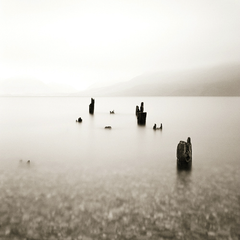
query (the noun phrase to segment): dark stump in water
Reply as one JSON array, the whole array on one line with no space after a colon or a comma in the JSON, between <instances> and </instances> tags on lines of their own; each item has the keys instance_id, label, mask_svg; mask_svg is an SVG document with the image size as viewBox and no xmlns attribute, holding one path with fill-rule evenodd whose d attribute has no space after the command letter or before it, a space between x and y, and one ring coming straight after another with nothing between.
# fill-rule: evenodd
<instances>
[{"instance_id":1,"label":"dark stump in water","mask_svg":"<svg viewBox=\"0 0 240 240\"><path fill-rule=\"evenodd\" d=\"M154 130L162 130L162 124L161 122L159 129L156 124L154 124L153 129Z\"/></svg>"},{"instance_id":2,"label":"dark stump in water","mask_svg":"<svg viewBox=\"0 0 240 240\"><path fill-rule=\"evenodd\" d=\"M94 107L95 101L92 97L91 100L91 102L89 106L89 112L90 114L94 114Z\"/></svg>"},{"instance_id":3,"label":"dark stump in water","mask_svg":"<svg viewBox=\"0 0 240 240\"><path fill-rule=\"evenodd\" d=\"M188 137L187 142L183 141L180 141L177 147L177 168L180 169L191 169L192 165L192 146L190 137Z\"/></svg>"},{"instance_id":4,"label":"dark stump in water","mask_svg":"<svg viewBox=\"0 0 240 240\"><path fill-rule=\"evenodd\" d=\"M136 113L135 111L136 117L140 111L139 108L139 106L136 106Z\"/></svg>"},{"instance_id":5,"label":"dark stump in water","mask_svg":"<svg viewBox=\"0 0 240 240\"><path fill-rule=\"evenodd\" d=\"M140 106L136 106L136 113L135 111L137 117L138 115L138 113L143 113L144 109L144 104L145 103L141 102L141 106L139 107Z\"/></svg>"},{"instance_id":6,"label":"dark stump in water","mask_svg":"<svg viewBox=\"0 0 240 240\"><path fill-rule=\"evenodd\" d=\"M147 113L145 112L139 112L137 116L138 124L141 125L145 125L146 123L146 119Z\"/></svg>"},{"instance_id":7,"label":"dark stump in water","mask_svg":"<svg viewBox=\"0 0 240 240\"><path fill-rule=\"evenodd\" d=\"M142 102L141 101L140 112L143 112L144 110L144 103Z\"/></svg>"},{"instance_id":8,"label":"dark stump in water","mask_svg":"<svg viewBox=\"0 0 240 240\"><path fill-rule=\"evenodd\" d=\"M142 111L144 111L144 104L142 101L141 104L140 109L139 106L136 106L136 112L137 120L139 125L145 125L146 123L146 119L147 113Z\"/></svg>"}]
</instances>

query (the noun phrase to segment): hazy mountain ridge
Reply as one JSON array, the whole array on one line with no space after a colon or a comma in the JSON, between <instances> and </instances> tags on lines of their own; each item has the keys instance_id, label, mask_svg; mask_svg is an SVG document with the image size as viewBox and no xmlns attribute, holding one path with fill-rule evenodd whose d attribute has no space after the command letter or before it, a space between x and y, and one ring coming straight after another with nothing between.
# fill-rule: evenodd
<instances>
[{"instance_id":1,"label":"hazy mountain ridge","mask_svg":"<svg viewBox=\"0 0 240 240\"><path fill-rule=\"evenodd\" d=\"M209 68L184 71L177 71L146 73L134 78L129 81L102 88L92 89L80 93L77 95L86 96L240 96L240 65L230 65L228 66L220 66Z\"/></svg>"},{"instance_id":2,"label":"hazy mountain ridge","mask_svg":"<svg viewBox=\"0 0 240 240\"><path fill-rule=\"evenodd\" d=\"M55 84L46 84L37 79L27 78L13 78L0 81L0 96L86 96L90 97L107 96L182 96L240 96L240 65L233 65L212 67L202 69L181 71L155 72L151 72L140 75L128 81L117 83L110 86L99 88L91 88L85 91L77 92L72 88L67 85Z\"/></svg>"},{"instance_id":3,"label":"hazy mountain ridge","mask_svg":"<svg viewBox=\"0 0 240 240\"><path fill-rule=\"evenodd\" d=\"M37 79L31 78L12 78L0 81L0 95L3 96L49 96L62 95L66 95L70 93L68 92L74 92L74 90L70 87L66 85L58 84L46 84L41 81Z\"/></svg>"}]
</instances>

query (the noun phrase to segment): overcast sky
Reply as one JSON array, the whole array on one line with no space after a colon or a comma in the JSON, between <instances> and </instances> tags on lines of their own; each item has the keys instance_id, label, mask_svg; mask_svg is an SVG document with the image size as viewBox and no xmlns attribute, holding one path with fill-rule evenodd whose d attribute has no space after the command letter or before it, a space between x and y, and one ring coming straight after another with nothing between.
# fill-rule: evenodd
<instances>
[{"instance_id":1,"label":"overcast sky","mask_svg":"<svg viewBox=\"0 0 240 240\"><path fill-rule=\"evenodd\" d=\"M123 0L119 1L115 0L0 0L0 80L15 77L31 77L36 78L46 83L66 83L81 90L93 84L103 84L129 80L136 76L149 71L162 71L172 69L188 68L226 63L240 63L240 0Z\"/></svg>"}]
</instances>

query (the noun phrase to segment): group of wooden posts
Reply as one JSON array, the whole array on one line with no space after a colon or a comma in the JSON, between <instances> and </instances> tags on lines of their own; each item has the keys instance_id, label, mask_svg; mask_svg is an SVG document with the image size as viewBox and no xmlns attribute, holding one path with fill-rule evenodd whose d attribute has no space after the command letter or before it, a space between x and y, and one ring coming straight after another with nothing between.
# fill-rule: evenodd
<instances>
[{"instance_id":1,"label":"group of wooden posts","mask_svg":"<svg viewBox=\"0 0 240 240\"><path fill-rule=\"evenodd\" d=\"M192 146L190 137L188 137L187 142L183 141L180 141L177 147L177 167L179 170L186 169L191 169L192 165ZM139 125L145 125L146 123L146 118L147 114L148 113L144 112L144 104L145 103L141 102L141 106L136 106L136 112L137 120ZM162 130L162 123L161 123L159 128L157 128L156 124L154 124L153 129L155 130L159 129Z\"/></svg>"},{"instance_id":2,"label":"group of wooden posts","mask_svg":"<svg viewBox=\"0 0 240 240\"><path fill-rule=\"evenodd\" d=\"M140 106L136 106L136 110L135 114L136 112L137 120L139 125L145 125L146 123L147 112L144 112L144 104L145 103L141 102L141 106L139 107Z\"/></svg>"},{"instance_id":3,"label":"group of wooden posts","mask_svg":"<svg viewBox=\"0 0 240 240\"><path fill-rule=\"evenodd\" d=\"M137 120L139 125L145 125L146 123L146 118L147 114L148 113L144 112L144 104L145 103L141 102L141 106L136 106L136 112ZM91 100L91 102L89 106L89 112L90 114L94 114L94 109L95 101L92 97ZM114 112L115 111L110 111L110 114L113 114Z\"/></svg>"},{"instance_id":4,"label":"group of wooden posts","mask_svg":"<svg viewBox=\"0 0 240 240\"><path fill-rule=\"evenodd\" d=\"M147 114L148 113L144 112L144 104L142 101L140 108L138 107L140 106L136 106L136 112L137 120L139 125L145 125L146 123L146 118ZM90 114L94 114L94 109L95 101L92 97L91 99L91 103L89 105L89 112ZM110 114L113 114L114 112L115 111L110 111Z\"/></svg>"},{"instance_id":5,"label":"group of wooden posts","mask_svg":"<svg viewBox=\"0 0 240 240\"><path fill-rule=\"evenodd\" d=\"M192 163L192 146L190 137L188 137L187 142L183 141L180 141L177 146L177 165L178 169L191 169ZM146 123L147 112L144 112L144 104L142 101L140 107L138 106L136 106L136 111L135 113L137 117L137 121L139 125L145 125ZM89 112L90 114L94 114L94 107L95 101L92 97L91 100L91 102L89 106ZM162 125L161 123L160 128L157 128L155 123L153 127L154 130L159 129L161 130L162 129ZM78 118L77 122L82 122L82 118ZM110 113L114 113L113 111L111 112L110 110ZM108 126L107 128L112 128Z\"/></svg>"}]
</instances>

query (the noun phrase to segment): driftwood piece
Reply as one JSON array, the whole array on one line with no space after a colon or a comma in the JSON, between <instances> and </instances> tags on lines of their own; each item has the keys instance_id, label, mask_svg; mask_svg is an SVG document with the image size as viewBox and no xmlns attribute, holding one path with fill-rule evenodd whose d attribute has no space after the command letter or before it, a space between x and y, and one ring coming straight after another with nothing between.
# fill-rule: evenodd
<instances>
[{"instance_id":1,"label":"driftwood piece","mask_svg":"<svg viewBox=\"0 0 240 240\"><path fill-rule=\"evenodd\" d=\"M191 168L192 164L192 146L190 137L188 137L187 142L183 141L180 141L177 147L177 164L178 168Z\"/></svg>"},{"instance_id":2,"label":"driftwood piece","mask_svg":"<svg viewBox=\"0 0 240 240\"><path fill-rule=\"evenodd\" d=\"M89 112L90 114L94 114L94 107L95 101L92 97L91 100L91 102L89 106Z\"/></svg>"},{"instance_id":3,"label":"driftwood piece","mask_svg":"<svg viewBox=\"0 0 240 240\"><path fill-rule=\"evenodd\" d=\"M105 126L105 129L111 129L113 127L109 126Z\"/></svg>"}]
</instances>

